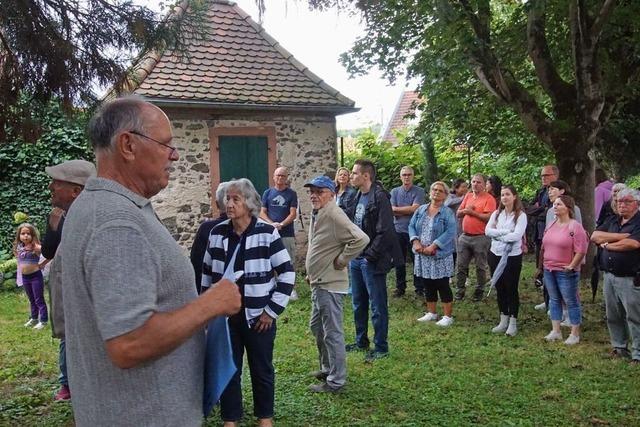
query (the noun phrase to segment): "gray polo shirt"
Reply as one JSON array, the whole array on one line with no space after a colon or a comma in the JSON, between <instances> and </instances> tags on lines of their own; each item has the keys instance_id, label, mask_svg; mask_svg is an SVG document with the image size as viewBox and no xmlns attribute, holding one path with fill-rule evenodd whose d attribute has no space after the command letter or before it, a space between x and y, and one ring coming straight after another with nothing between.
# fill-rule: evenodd
<instances>
[{"instance_id":1,"label":"gray polo shirt","mask_svg":"<svg viewBox=\"0 0 640 427\"><path fill-rule=\"evenodd\" d=\"M409 190L405 190L402 185L391 190L391 206L398 207L410 206L414 204L421 205L425 203L425 190L419 186L413 185ZM412 215L408 215L398 216L394 215L394 223L396 232L401 233L408 233L408 226Z\"/></svg>"},{"instance_id":2,"label":"gray polo shirt","mask_svg":"<svg viewBox=\"0 0 640 427\"><path fill-rule=\"evenodd\" d=\"M132 331L143 325L154 313L175 310L196 298L193 269L189 261L156 215L149 201L111 180L95 178L89 180L67 215L59 252L62 262L64 308L66 320L66 352L75 421L77 426L193 426L202 424L204 334L201 330L169 354L131 369L120 369L111 362L105 350L105 341Z\"/></svg>"}]
</instances>

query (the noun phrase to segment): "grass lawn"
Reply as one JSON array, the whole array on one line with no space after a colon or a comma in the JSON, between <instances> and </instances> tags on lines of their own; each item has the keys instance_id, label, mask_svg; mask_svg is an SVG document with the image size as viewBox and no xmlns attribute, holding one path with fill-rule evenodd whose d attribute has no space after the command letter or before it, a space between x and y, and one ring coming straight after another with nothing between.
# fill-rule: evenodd
<instances>
[{"instance_id":1,"label":"grass lawn","mask_svg":"<svg viewBox=\"0 0 640 427\"><path fill-rule=\"evenodd\" d=\"M455 323L447 329L415 321L423 312L421 304L411 295L389 299L390 322L389 333L390 356L371 364L363 363L363 353L348 354L349 380L344 392L337 395L312 395L306 388L314 382L307 374L317 368L317 355L314 341L308 329L310 309L308 287L299 285L300 300L291 303L279 321L274 362L276 369L276 424L286 426L333 426L522 425L640 425L640 368L623 361L606 359L609 346L600 293L595 303L591 303L590 290L583 284L584 323L581 344L570 348L561 343L546 343L542 338L551 327L544 313L533 311L533 305L542 299L533 286L531 263L527 263L521 279L521 307L518 336L511 338L490 333L498 318L495 292L481 304L468 301L454 304ZM57 388L57 341L50 339L50 330L36 331L21 326L27 319L28 301L21 292L0 291L0 425L31 426L74 425L70 403L52 403L52 396ZM345 327L347 342L353 342L353 322L349 300L345 300ZM245 409L251 415L252 405L248 376L245 366ZM219 425L217 413L207 420L207 425ZM243 425L253 425L254 419L247 416ZM391 295L393 279L390 273L388 285Z\"/></svg>"}]
</instances>

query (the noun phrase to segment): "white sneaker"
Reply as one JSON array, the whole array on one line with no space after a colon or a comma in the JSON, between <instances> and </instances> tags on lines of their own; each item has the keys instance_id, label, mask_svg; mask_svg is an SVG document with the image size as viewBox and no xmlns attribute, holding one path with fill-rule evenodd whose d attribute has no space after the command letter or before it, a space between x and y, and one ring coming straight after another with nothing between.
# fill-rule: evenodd
<instances>
[{"instance_id":1,"label":"white sneaker","mask_svg":"<svg viewBox=\"0 0 640 427\"><path fill-rule=\"evenodd\" d=\"M454 321L455 320L451 317L444 315L437 323L436 321L436 325L443 327L447 327L451 325Z\"/></svg>"},{"instance_id":2,"label":"white sneaker","mask_svg":"<svg viewBox=\"0 0 640 427\"><path fill-rule=\"evenodd\" d=\"M516 336L517 332L517 319L514 317L510 317L509 322L509 324L505 334L512 337Z\"/></svg>"},{"instance_id":3,"label":"white sneaker","mask_svg":"<svg viewBox=\"0 0 640 427\"><path fill-rule=\"evenodd\" d=\"M549 342L563 340L562 333L560 332L551 331L548 335L544 337L545 340Z\"/></svg>"},{"instance_id":4,"label":"white sneaker","mask_svg":"<svg viewBox=\"0 0 640 427\"><path fill-rule=\"evenodd\" d=\"M290 301L295 301L299 299L299 297L295 289L294 290L293 289L289 298Z\"/></svg>"},{"instance_id":5,"label":"white sneaker","mask_svg":"<svg viewBox=\"0 0 640 427\"><path fill-rule=\"evenodd\" d=\"M579 343L580 341L580 337L572 334L570 334L568 338L564 341L564 344L569 345L575 345Z\"/></svg>"},{"instance_id":6,"label":"white sneaker","mask_svg":"<svg viewBox=\"0 0 640 427\"><path fill-rule=\"evenodd\" d=\"M30 327L34 326L37 322L37 320L35 319L29 319L24 325L24 327Z\"/></svg>"},{"instance_id":7,"label":"white sneaker","mask_svg":"<svg viewBox=\"0 0 640 427\"><path fill-rule=\"evenodd\" d=\"M436 313L426 312L425 315L417 319L417 321L421 322L425 322L434 321L438 319L438 315Z\"/></svg>"},{"instance_id":8,"label":"white sneaker","mask_svg":"<svg viewBox=\"0 0 640 427\"><path fill-rule=\"evenodd\" d=\"M47 324L46 322L39 322L32 328L38 330L45 328Z\"/></svg>"},{"instance_id":9,"label":"white sneaker","mask_svg":"<svg viewBox=\"0 0 640 427\"><path fill-rule=\"evenodd\" d=\"M534 306L534 309L540 311L546 310L546 304L543 302Z\"/></svg>"}]
</instances>

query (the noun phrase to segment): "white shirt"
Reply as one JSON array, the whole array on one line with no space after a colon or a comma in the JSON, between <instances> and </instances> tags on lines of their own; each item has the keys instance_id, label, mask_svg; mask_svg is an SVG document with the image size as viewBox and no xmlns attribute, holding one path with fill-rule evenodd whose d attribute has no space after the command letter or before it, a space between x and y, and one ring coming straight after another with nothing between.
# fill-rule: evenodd
<instances>
[{"instance_id":1,"label":"white shirt","mask_svg":"<svg viewBox=\"0 0 640 427\"><path fill-rule=\"evenodd\" d=\"M522 239L527 227L527 217L525 213L521 212L517 219L517 223L514 224L514 213L507 214L505 210L502 210L499 215L496 209L492 214L485 228L485 234L491 238L491 245L490 249L493 254L499 257L503 255L506 249L507 243L514 243L508 256L516 256L522 254Z\"/></svg>"}]
</instances>

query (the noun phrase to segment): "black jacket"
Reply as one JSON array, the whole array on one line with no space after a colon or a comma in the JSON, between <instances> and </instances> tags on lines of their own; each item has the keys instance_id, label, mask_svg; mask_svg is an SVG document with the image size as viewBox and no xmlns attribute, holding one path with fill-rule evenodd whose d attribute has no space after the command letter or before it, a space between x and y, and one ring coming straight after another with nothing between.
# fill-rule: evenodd
<instances>
[{"instance_id":1,"label":"black jacket","mask_svg":"<svg viewBox=\"0 0 640 427\"><path fill-rule=\"evenodd\" d=\"M386 272L391 268L392 264L397 265L404 262L395 231L389 193L384 189L380 183L376 182L373 185L369 193L369 198L363 219L362 229L369 238L370 242L363 252L363 256L370 262L374 264L377 271ZM356 208L362 192L358 191L356 195L348 201L345 211L350 219L353 221Z\"/></svg>"}]
</instances>

